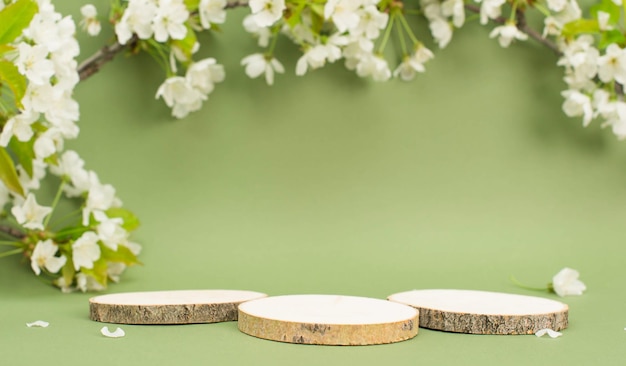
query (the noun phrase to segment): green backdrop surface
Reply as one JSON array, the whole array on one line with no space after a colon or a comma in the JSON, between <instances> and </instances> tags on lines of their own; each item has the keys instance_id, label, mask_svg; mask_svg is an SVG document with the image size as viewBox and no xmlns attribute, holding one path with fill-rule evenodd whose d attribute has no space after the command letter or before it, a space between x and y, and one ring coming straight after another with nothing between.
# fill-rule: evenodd
<instances>
[{"instance_id":1,"label":"green backdrop surface","mask_svg":"<svg viewBox=\"0 0 626 366\"><path fill-rule=\"evenodd\" d=\"M0 260L0 359L2 365L136 365L213 364L230 365L415 364L518 365L527 364L622 365L626 357L626 269L626 145L596 125L584 130L578 120L566 118L560 110L561 73L554 55L531 42L501 49L485 28L469 23L427 66L427 72L410 83L395 81L381 84L361 80L337 63L298 78L293 75L298 52L283 38L277 46L288 75L278 75L274 88L246 77L238 61L257 50L253 40L238 28L245 10L230 12L223 33L205 37L200 56L213 56L226 67L227 81L217 86L202 111L176 122L154 94L164 75L149 59L120 57L78 87L76 96L81 104L81 136L67 146L78 151L103 182L113 183L126 206L139 216L143 224L134 239L143 244L143 266L129 269L120 284L111 285L107 292L186 289L246 289L276 295L309 293L354 295L382 298L396 292L422 288L475 289L557 297L516 288L508 279L510 274L530 284L543 285L565 265L579 270L589 290L582 296L560 299L570 306L570 326L558 340L528 336L484 336L453 334L422 329L415 339L397 344L359 347L322 347L284 344L252 338L239 332L235 323L175 326L124 326L126 338L106 339L98 333L102 325L88 320L88 294L64 294L39 282L27 265L12 257ZM84 41L84 57L104 42L105 36ZM26 328L25 322L46 319L52 325L45 329ZM76 15L78 4L57 6Z\"/></svg>"}]
</instances>

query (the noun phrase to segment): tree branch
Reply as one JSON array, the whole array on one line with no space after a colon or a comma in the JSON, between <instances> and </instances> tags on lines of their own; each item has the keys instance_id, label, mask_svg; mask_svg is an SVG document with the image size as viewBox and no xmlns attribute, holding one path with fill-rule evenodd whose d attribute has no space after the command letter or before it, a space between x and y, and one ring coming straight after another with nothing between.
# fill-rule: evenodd
<instances>
[{"instance_id":1,"label":"tree branch","mask_svg":"<svg viewBox=\"0 0 626 366\"><path fill-rule=\"evenodd\" d=\"M96 73L107 63L113 60L116 55L128 48L133 46L139 40L135 34L125 45L123 45L117 42L103 47L85 60L78 66L78 70L80 81L83 81ZM238 0L227 3L224 9L232 9L249 6L247 1L246 1Z\"/></svg>"},{"instance_id":2,"label":"tree branch","mask_svg":"<svg viewBox=\"0 0 626 366\"><path fill-rule=\"evenodd\" d=\"M538 32L527 24L524 12L518 10L516 14L517 22L517 26L519 30L520 30L535 40L552 50L557 56L562 54L557 44L550 40L544 37ZM465 7L466 10L476 13L480 13L480 7L476 5L472 4L466 4ZM507 21L507 19L503 17L498 17L491 20L499 24L505 24Z\"/></svg>"},{"instance_id":3,"label":"tree branch","mask_svg":"<svg viewBox=\"0 0 626 366\"><path fill-rule=\"evenodd\" d=\"M25 234L19 230L7 225L0 225L0 232L4 233L17 239L21 239L25 237Z\"/></svg>"}]
</instances>

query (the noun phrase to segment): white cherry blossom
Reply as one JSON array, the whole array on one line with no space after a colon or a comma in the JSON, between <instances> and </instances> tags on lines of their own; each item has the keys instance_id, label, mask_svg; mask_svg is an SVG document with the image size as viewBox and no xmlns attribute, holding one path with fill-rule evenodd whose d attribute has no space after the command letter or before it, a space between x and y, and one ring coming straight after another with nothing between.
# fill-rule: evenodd
<instances>
[{"instance_id":1,"label":"white cherry blossom","mask_svg":"<svg viewBox=\"0 0 626 366\"><path fill-rule=\"evenodd\" d=\"M460 28L464 24L465 20L465 11L464 4L463 0L444 0L441 5L441 14L445 17L452 17L452 22L455 27Z\"/></svg>"},{"instance_id":2,"label":"white cherry blossom","mask_svg":"<svg viewBox=\"0 0 626 366\"><path fill-rule=\"evenodd\" d=\"M606 53L598 58L598 77L604 82L611 82L613 79L621 84L626 84L626 51L613 42L606 49Z\"/></svg>"},{"instance_id":3,"label":"white cherry blossom","mask_svg":"<svg viewBox=\"0 0 626 366\"><path fill-rule=\"evenodd\" d=\"M324 18L332 21L340 33L357 28L361 19L357 11L361 5L360 0L328 0L324 7Z\"/></svg>"},{"instance_id":4,"label":"white cherry blossom","mask_svg":"<svg viewBox=\"0 0 626 366\"><path fill-rule=\"evenodd\" d=\"M183 118L191 112L196 111L200 109L203 101L207 98L201 91L193 87L187 78L180 76L175 76L167 79L164 82L158 89L155 98L163 98L168 107L172 108L172 115L177 118Z\"/></svg>"},{"instance_id":5,"label":"white cherry blossom","mask_svg":"<svg viewBox=\"0 0 626 366\"><path fill-rule=\"evenodd\" d=\"M206 58L206 59L193 63L187 70L185 77L190 85L205 95L211 93L214 88L214 84L224 81L225 77L225 73L223 65L218 64L214 58Z\"/></svg>"},{"instance_id":6,"label":"white cherry blossom","mask_svg":"<svg viewBox=\"0 0 626 366\"><path fill-rule=\"evenodd\" d=\"M95 261L96 261L100 258L101 252L98 242L99 239L97 234L91 231L87 231L72 244L72 259L76 272L81 268L92 269Z\"/></svg>"},{"instance_id":7,"label":"white cherry blossom","mask_svg":"<svg viewBox=\"0 0 626 366\"><path fill-rule=\"evenodd\" d=\"M370 39L375 39L379 37L380 31L386 27L389 19L389 15L379 11L376 5L369 5L365 7L357 10L357 15L360 17L357 26L349 32L354 35L363 35Z\"/></svg>"},{"instance_id":8,"label":"white cherry blossom","mask_svg":"<svg viewBox=\"0 0 626 366\"><path fill-rule=\"evenodd\" d=\"M356 67L356 71L358 76L362 77L366 77L371 76L374 81L387 81L392 75L387 62L385 59L379 56L371 54L367 57L363 58Z\"/></svg>"},{"instance_id":9,"label":"white cherry blossom","mask_svg":"<svg viewBox=\"0 0 626 366\"><path fill-rule=\"evenodd\" d=\"M42 206L37 203L35 196L30 192L20 206L19 204L12 206L11 212L19 224L28 229L44 230L43 222L46 216L52 212L52 208L46 206Z\"/></svg>"},{"instance_id":10,"label":"white cherry blossom","mask_svg":"<svg viewBox=\"0 0 626 366\"><path fill-rule=\"evenodd\" d=\"M252 12L253 18L259 27L268 27L272 25L282 18L284 10L286 9L285 0L249 0L249 6Z\"/></svg>"},{"instance_id":11,"label":"white cherry blossom","mask_svg":"<svg viewBox=\"0 0 626 366\"><path fill-rule=\"evenodd\" d=\"M274 79L274 73L284 73L284 67L276 58L272 57L270 58L260 53L256 53L248 56L241 60L241 64L245 69L246 74L251 78L256 78L264 74L267 85L273 85Z\"/></svg>"},{"instance_id":12,"label":"white cherry blossom","mask_svg":"<svg viewBox=\"0 0 626 366\"><path fill-rule=\"evenodd\" d=\"M490 34L490 38L498 37L498 40L501 47L508 47L514 39L521 40L526 40L529 36L518 29L515 23L506 23L505 25L499 26L494 28Z\"/></svg>"},{"instance_id":13,"label":"white cherry blossom","mask_svg":"<svg viewBox=\"0 0 626 366\"><path fill-rule=\"evenodd\" d=\"M76 288L83 292L92 291L101 291L106 288L101 284L94 278L81 272L76 275Z\"/></svg>"},{"instance_id":14,"label":"white cherry blossom","mask_svg":"<svg viewBox=\"0 0 626 366\"><path fill-rule=\"evenodd\" d=\"M92 4L86 4L80 8L80 12L83 17L80 23L85 31L91 36L95 36L99 34L101 30L101 25L97 18L97 11L96 7Z\"/></svg>"},{"instance_id":15,"label":"white cherry blossom","mask_svg":"<svg viewBox=\"0 0 626 366\"><path fill-rule=\"evenodd\" d=\"M210 29L212 24L223 24L226 19L226 13L225 8L227 4L227 0L201 0L199 4L198 10L202 27L206 29Z\"/></svg>"},{"instance_id":16,"label":"white cherry blossom","mask_svg":"<svg viewBox=\"0 0 626 366\"><path fill-rule=\"evenodd\" d=\"M155 16L153 20L152 26L154 34L154 39L159 42L166 42L169 38L179 40L185 38L187 31L187 29L184 24L188 18L189 14L182 0L159 0L159 5Z\"/></svg>"},{"instance_id":17,"label":"white cherry blossom","mask_svg":"<svg viewBox=\"0 0 626 366\"><path fill-rule=\"evenodd\" d=\"M266 47L269 45L269 41L271 37L271 30L267 27L262 27L258 25L255 19L254 15L249 15L244 18L243 22L243 26L246 32L251 33L257 40L258 46L262 47Z\"/></svg>"},{"instance_id":18,"label":"white cherry blossom","mask_svg":"<svg viewBox=\"0 0 626 366\"><path fill-rule=\"evenodd\" d=\"M44 269L50 273L57 273L65 265L67 258L63 255L57 257L58 247L51 239L43 241L39 241L36 245L31 256L31 267L36 275L40 275L42 269Z\"/></svg>"},{"instance_id":19,"label":"white cherry blossom","mask_svg":"<svg viewBox=\"0 0 626 366\"><path fill-rule=\"evenodd\" d=\"M562 297L572 295L581 295L586 290L586 286L579 279L579 272L573 269L565 267L555 275L552 280L552 286L554 291L557 295Z\"/></svg>"},{"instance_id":20,"label":"white cherry blossom","mask_svg":"<svg viewBox=\"0 0 626 366\"><path fill-rule=\"evenodd\" d=\"M565 114L570 117L583 116L583 126L588 126L591 121L593 117L593 109L590 97L576 90L567 90L561 93L566 98L562 107Z\"/></svg>"},{"instance_id":21,"label":"white cherry blossom","mask_svg":"<svg viewBox=\"0 0 626 366\"><path fill-rule=\"evenodd\" d=\"M452 38L453 32L452 28L448 21L443 18L439 17L431 20L429 24L429 27L432 34L439 47L440 48L444 48L448 45Z\"/></svg>"},{"instance_id":22,"label":"white cherry blossom","mask_svg":"<svg viewBox=\"0 0 626 366\"><path fill-rule=\"evenodd\" d=\"M15 63L20 73L26 76L30 82L36 85L43 85L49 82L51 76L54 75L54 63L47 58L49 53L47 47L40 45L36 45L32 46L23 42L18 45L18 53L19 55Z\"/></svg>"},{"instance_id":23,"label":"white cherry blossom","mask_svg":"<svg viewBox=\"0 0 626 366\"><path fill-rule=\"evenodd\" d=\"M19 141L25 142L30 140L34 134L31 125L40 118L38 113L31 110L27 110L22 113L12 117L5 124L0 135L0 146L7 146L13 136Z\"/></svg>"}]
</instances>

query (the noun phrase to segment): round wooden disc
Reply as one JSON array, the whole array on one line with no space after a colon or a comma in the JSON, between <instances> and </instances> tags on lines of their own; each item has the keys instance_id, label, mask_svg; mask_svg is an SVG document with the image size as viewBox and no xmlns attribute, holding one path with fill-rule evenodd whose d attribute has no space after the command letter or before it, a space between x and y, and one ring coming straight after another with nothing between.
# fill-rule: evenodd
<instances>
[{"instance_id":1,"label":"round wooden disc","mask_svg":"<svg viewBox=\"0 0 626 366\"><path fill-rule=\"evenodd\" d=\"M290 295L265 298L244 303L239 306L239 315L238 326L243 333L264 339L292 343L328 345L365 345L391 343L409 339L417 335L418 311L408 306L377 299L347 296L329 295Z\"/></svg>"},{"instance_id":2,"label":"round wooden disc","mask_svg":"<svg viewBox=\"0 0 626 366\"><path fill-rule=\"evenodd\" d=\"M268 296L266 294L250 291L228 290L181 290L175 291L140 292L111 294L93 297L89 300L90 306L90 319L101 322L124 324L176 324L211 323L237 320L237 306L243 302Z\"/></svg>"},{"instance_id":3,"label":"round wooden disc","mask_svg":"<svg viewBox=\"0 0 626 366\"><path fill-rule=\"evenodd\" d=\"M433 289L431 290L417 290L399 293L389 296L388 300L416 307L420 313L420 327L453 332L479 334L533 334L538 330L548 328L558 331L568 327L568 306L560 302L538 297L482 291Z\"/></svg>"}]
</instances>

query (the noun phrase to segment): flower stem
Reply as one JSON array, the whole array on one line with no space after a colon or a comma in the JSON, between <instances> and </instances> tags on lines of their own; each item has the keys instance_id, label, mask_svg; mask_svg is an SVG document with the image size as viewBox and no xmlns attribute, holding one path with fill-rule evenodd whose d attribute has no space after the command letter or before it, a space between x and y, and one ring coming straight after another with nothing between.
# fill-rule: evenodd
<instances>
[{"instance_id":1,"label":"flower stem","mask_svg":"<svg viewBox=\"0 0 626 366\"><path fill-rule=\"evenodd\" d=\"M406 43L405 38L403 34L402 29L401 27L396 27L397 29L398 37L400 40L403 56L404 57L408 56L408 52Z\"/></svg>"},{"instance_id":2,"label":"flower stem","mask_svg":"<svg viewBox=\"0 0 626 366\"><path fill-rule=\"evenodd\" d=\"M396 15L394 14L390 16L390 19L384 34L379 48L378 53L382 54L384 50L389 39L389 38L393 25Z\"/></svg>"},{"instance_id":3,"label":"flower stem","mask_svg":"<svg viewBox=\"0 0 626 366\"><path fill-rule=\"evenodd\" d=\"M46 217L44 221L43 226L47 228L48 224L57 205L60 199L62 192L64 186L65 186L66 181L67 180L63 179L60 184L53 201L52 204L51 209L52 207L52 212Z\"/></svg>"},{"instance_id":4,"label":"flower stem","mask_svg":"<svg viewBox=\"0 0 626 366\"><path fill-rule=\"evenodd\" d=\"M12 255L19 254L23 252L23 250L22 248L18 248L13 250L7 251L0 253L0 258L6 257Z\"/></svg>"},{"instance_id":5,"label":"flower stem","mask_svg":"<svg viewBox=\"0 0 626 366\"><path fill-rule=\"evenodd\" d=\"M399 14L399 17L402 24L405 29L406 33L410 36L409 37L414 44L418 44L420 43L418 39L415 36L406 19L403 14Z\"/></svg>"},{"instance_id":6,"label":"flower stem","mask_svg":"<svg viewBox=\"0 0 626 366\"><path fill-rule=\"evenodd\" d=\"M11 246L21 248L22 246L23 245L19 242L11 241L0 241L0 245Z\"/></svg>"},{"instance_id":7,"label":"flower stem","mask_svg":"<svg viewBox=\"0 0 626 366\"><path fill-rule=\"evenodd\" d=\"M509 278L511 282L512 282L517 286L524 289L536 291L548 291L549 293L549 288L544 287L540 288L538 287L534 287L528 286L524 284L519 281L513 276L511 275Z\"/></svg>"}]
</instances>

